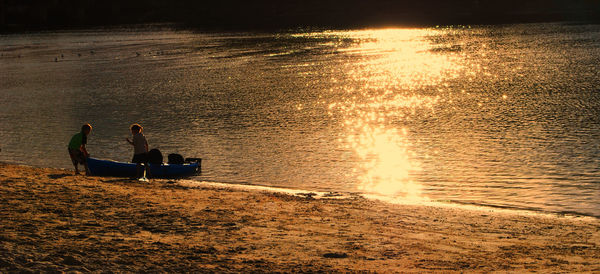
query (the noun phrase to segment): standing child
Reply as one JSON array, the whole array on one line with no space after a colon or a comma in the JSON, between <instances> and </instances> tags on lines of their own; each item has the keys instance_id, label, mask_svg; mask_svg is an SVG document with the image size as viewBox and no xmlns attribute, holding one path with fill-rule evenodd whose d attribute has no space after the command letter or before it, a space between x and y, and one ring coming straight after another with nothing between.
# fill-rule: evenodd
<instances>
[{"instance_id":1,"label":"standing child","mask_svg":"<svg viewBox=\"0 0 600 274\"><path fill-rule=\"evenodd\" d=\"M142 163L145 167L147 176L150 177L150 171L148 162L148 144L146 139L143 133L143 128L138 124L133 124L130 128L132 135L132 140L129 140L129 138L126 138L127 142L134 147L134 155L131 163L137 163L137 178L144 178L143 174Z\"/></svg>"},{"instance_id":2,"label":"standing child","mask_svg":"<svg viewBox=\"0 0 600 274\"><path fill-rule=\"evenodd\" d=\"M90 175L87 163L87 158L90 156L86 149L87 140L87 136L91 133L92 127L90 124L86 124L81 127L81 131L73 136L70 141L68 145L68 151L73 164L75 168L75 174L78 175L79 173L78 165L81 164L83 165L85 169L86 175Z\"/></svg>"}]
</instances>

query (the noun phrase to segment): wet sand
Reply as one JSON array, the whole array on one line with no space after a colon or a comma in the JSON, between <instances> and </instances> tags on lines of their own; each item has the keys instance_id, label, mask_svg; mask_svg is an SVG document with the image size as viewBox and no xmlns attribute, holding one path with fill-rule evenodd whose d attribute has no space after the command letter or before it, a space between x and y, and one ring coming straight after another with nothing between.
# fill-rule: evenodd
<instances>
[{"instance_id":1,"label":"wet sand","mask_svg":"<svg viewBox=\"0 0 600 274\"><path fill-rule=\"evenodd\" d=\"M424 272L529 272L600 272L600 219L539 215L493 210L472 210L450 207L394 205L358 197L338 199L317 199L271 192L209 185L191 188L166 180L153 180L149 183L113 178L74 176L71 171L0 164L0 272L114 271L221 272L267 271L272 272L325 271Z\"/></svg>"}]
</instances>

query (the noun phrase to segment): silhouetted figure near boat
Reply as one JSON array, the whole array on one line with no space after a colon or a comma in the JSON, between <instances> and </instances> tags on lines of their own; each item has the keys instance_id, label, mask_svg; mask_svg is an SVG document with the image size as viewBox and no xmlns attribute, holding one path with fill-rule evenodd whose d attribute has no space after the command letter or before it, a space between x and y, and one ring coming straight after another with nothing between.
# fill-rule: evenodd
<instances>
[{"instance_id":1,"label":"silhouetted figure near boat","mask_svg":"<svg viewBox=\"0 0 600 274\"><path fill-rule=\"evenodd\" d=\"M132 163L137 163L137 178L145 178L143 175L143 169L142 165L144 166L147 176L149 177L151 176L149 166L148 148L148 144L146 139L143 133L143 128L138 124L133 124L130 128L132 135L132 140L126 137L126 141L134 147L134 155L132 159Z\"/></svg>"},{"instance_id":2,"label":"silhouetted figure near boat","mask_svg":"<svg viewBox=\"0 0 600 274\"><path fill-rule=\"evenodd\" d=\"M93 127L89 124L86 124L81 127L81 131L73 136L70 141L68 145L68 151L73 164L75 168L75 174L78 175L79 173L78 165L81 164L83 165L85 169L86 175L91 175L87 163L87 158L90 156L86 149L87 140L87 136L91 133Z\"/></svg>"}]
</instances>

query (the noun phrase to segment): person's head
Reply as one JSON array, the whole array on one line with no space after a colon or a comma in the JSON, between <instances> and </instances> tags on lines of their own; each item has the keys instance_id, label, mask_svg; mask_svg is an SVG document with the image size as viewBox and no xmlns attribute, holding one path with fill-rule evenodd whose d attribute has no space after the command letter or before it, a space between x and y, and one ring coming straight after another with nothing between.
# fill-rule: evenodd
<instances>
[{"instance_id":1,"label":"person's head","mask_svg":"<svg viewBox=\"0 0 600 274\"><path fill-rule=\"evenodd\" d=\"M92 130L92 126L89 124L83 124L81 128L81 132L85 134L86 135L88 135Z\"/></svg>"},{"instance_id":2,"label":"person's head","mask_svg":"<svg viewBox=\"0 0 600 274\"><path fill-rule=\"evenodd\" d=\"M142 126L141 126L138 124L134 124L132 125L131 125L130 129L132 133L132 134L136 134L142 132L143 130Z\"/></svg>"}]
</instances>

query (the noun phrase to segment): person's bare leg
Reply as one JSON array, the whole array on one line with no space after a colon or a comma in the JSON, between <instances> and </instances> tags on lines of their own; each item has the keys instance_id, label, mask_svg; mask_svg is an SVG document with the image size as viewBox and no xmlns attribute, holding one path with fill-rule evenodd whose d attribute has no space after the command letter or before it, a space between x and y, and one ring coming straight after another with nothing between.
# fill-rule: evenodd
<instances>
[{"instance_id":1,"label":"person's bare leg","mask_svg":"<svg viewBox=\"0 0 600 274\"><path fill-rule=\"evenodd\" d=\"M91 174L89 170L87 162L86 162L83 164L85 169L85 174L86 176L90 176Z\"/></svg>"},{"instance_id":2,"label":"person's bare leg","mask_svg":"<svg viewBox=\"0 0 600 274\"><path fill-rule=\"evenodd\" d=\"M79 175L79 173L78 164L74 164L75 171L75 175Z\"/></svg>"},{"instance_id":3,"label":"person's bare leg","mask_svg":"<svg viewBox=\"0 0 600 274\"><path fill-rule=\"evenodd\" d=\"M147 163L145 164L146 176L144 177L150 178L151 176L150 170L150 166L149 163Z\"/></svg>"}]
</instances>

